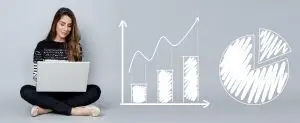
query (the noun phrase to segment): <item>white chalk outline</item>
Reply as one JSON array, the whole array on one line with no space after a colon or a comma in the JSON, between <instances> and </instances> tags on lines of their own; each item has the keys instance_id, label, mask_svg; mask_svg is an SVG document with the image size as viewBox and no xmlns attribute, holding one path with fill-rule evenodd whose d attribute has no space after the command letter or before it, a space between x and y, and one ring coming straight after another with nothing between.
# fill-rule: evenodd
<instances>
[{"instance_id":1,"label":"white chalk outline","mask_svg":"<svg viewBox=\"0 0 300 123\"><path fill-rule=\"evenodd\" d=\"M182 71L184 70L184 68L185 58L196 57L197 61L198 76L198 83L197 92L198 96L197 97L197 101L199 101L199 95L200 81L200 74L198 73L200 73L199 69L200 71L199 64L199 56L182 56ZM182 98L183 103L185 103L185 99L186 100L184 96L184 72L183 71L182 73L182 91L183 89L182 93L183 91L182 96L183 100Z\"/></svg>"},{"instance_id":2,"label":"white chalk outline","mask_svg":"<svg viewBox=\"0 0 300 123\"><path fill-rule=\"evenodd\" d=\"M265 58L265 60L259 61L261 60L257 60L258 64L262 64L278 58L282 56L286 56L288 54L292 52L292 50L286 39L274 31L269 29L261 28L259 28L259 32L258 36L259 38L262 30L271 32L275 34L275 35L279 37L284 41L282 42L286 42L288 49L289 50L285 53L283 53L280 55L273 56L273 58L271 55L271 58ZM259 45L259 50L261 49L261 40L259 40L259 44L258 47ZM258 50L258 58L262 57L261 56L260 50L259 52Z\"/></svg>"},{"instance_id":3,"label":"white chalk outline","mask_svg":"<svg viewBox=\"0 0 300 123\"><path fill-rule=\"evenodd\" d=\"M119 26L122 30L122 50L121 49L122 57L121 64L122 68L122 72L121 89L122 87L121 96L121 101L120 105L200 105L204 107L202 108L205 108L210 105L210 102L203 100L203 103L182 103L144 103L140 104L134 103L124 103L124 65L124 28L127 28L127 25L125 21L123 20L122 19ZM179 45L184 41L188 34L192 31L196 24L198 28L199 17L196 17L195 21L194 22L187 32L180 41L175 44L171 43L168 38L165 37L167 36L162 36L159 40L156 46L152 56L151 58L148 58L140 51L139 50L135 52L132 58L129 68L128 73L130 73L131 67L135 58L138 53L143 56L145 60L150 61L154 58L154 54L155 55L160 42L161 42L162 39L164 39L173 47L175 47ZM197 44L198 42L199 37L198 34L199 30L197 27ZM199 101L199 93L197 100ZM198 59L198 66L199 64L199 57ZM199 87L199 82L198 85ZM199 92L199 90L197 91ZM199 66L198 67L199 69Z\"/></svg>"},{"instance_id":4,"label":"white chalk outline","mask_svg":"<svg viewBox=\"0 0 300 123\"><path fill-rule=\"evenodd\" d=\"M148 99L147 101L148 93L147 95L148 91L147 93L148 89L148 87L147 83L130 83L132 84L128 84L130 85L131 93L131 102L135 104L139 104L134 102L133 101L133 88L131 87L136 86L145 86L146 90L145 89L146 93L146 97L144 98L146 98L145 102L141 102L143 103L147 103Z\"/></svg>"},{"instance_id":5,"label":"white chalk outline","mask_svg":"<svg viewBox=\"0 0 300 123\"><path fill-rule=\"evenodd\" d=\"M127 28L127 23L123 20L122 19L119 25L119 26L121 29L121 103L124 103L124 92L123 94L124 90L124 29Z\"/></svg>"},{"instance_id":6,"label":"white chalk outline","mask_svg":"<svg viewBox=\"0 0 300 123\"><path fill-rule=\"evenodd\" d=\"M203 106L203 108L207 108L210 104L210 102L206 100L201 100L204 102L202 103L123 103L120 105L133 106Z\"/></svg>"},{"instance_id":7,"label":"white chalk outline","mask_svg":"<svg viewBox=\"0 0 300 123\"><path fill-rule=\"evenodd\" d=\"M173 90L174 86L174 70L172 69L159 69L161 70L157 70L157 103L163 103L165 102L160 102L159 99L159 94L158 89L159 91L158 86L159 82L158 78L159 80L158 75L159 71L166 71L171 73L172 75L172 89L171 87L172 93L172 97L171 102L167 102L165 103L170 103L174 101L173 98L174 100L174 94L173 96L174 92L174 88Z\"/></svg>"},{"instance_id":8,"label":"white chalk outline","mask_svg":"<svg viewBox=\"0 0 300 123\"><path fill-rule=\"evenodd\" d=\"M288 58L284 58L278 61L272 62L273 63L264 64L264 65L257 68L255 66L256 63L261 64L267 62L267 61L275 59L275 58L263 61L264 62L255 61L255 50L256 50L255 46L257 38L254 34L250 34L252 35L245 35L237 38L232 41L231 42L226 48L223 52L219 63L219 79L221 83L223 88L228 95L236 101L243 104L248 105L261 105L266 104L276 99L285 89L287 83L289 79L289 63ZM231 95L227 90L223 83L221 75L221 70L220 66L224 57L224 53L227 52L228 48L238 39L241 39L245 37L252 37L250 36L254 37L253 40L253 47L252 51L254 55L253 56L253 60L251 61L255 62L251 65L253 65L253 69L252 67L251 70L261 69L261 68L272 65L273 64L279 63L283 61L287 61L287 70L288 72L286 81L287 81L284 85L282 90L281 93L275 96L270 100L262 103L254 104L250 104L242 101ZM285 40L288 46L289 46L287 41ZM282 38L279 34L276 33L279 36ZM291 52L291 47L289 47L289 48ZM276 57L277 58L281 56ZM273 32L275 33L274 31L271 32ZM260 46L259 49L260 51ZM291 53L290 51L289 53ZM258 39L259 41L259 38Z\"/></svg>"},{"instance_id":9,"label":"white chalk outline","mask_svg":"<svg viewBox=\"0 0 300 123\"><path fill-rule=\"evenodd\" d=\"M128 69L129 74L131 72L131 68L135 58L137 57L135 56L139 54L143 56L143 58L149 62L150 61L154 58L155 55L159 45L163 38L164 39L165 39L170 46L175 47L176 47L182 43L188 35L193 29L195 26L199 21L199 17L198 16L195 20L195 21L187 32L180 41L175 44L174 44L165 36L160 37L159 41L157 43L153 53L151 57L151 58L146 57L143 52L142 52L139 50L137 50L134 54L130 63L129 70Z\"/></svg>"}]
</instances>

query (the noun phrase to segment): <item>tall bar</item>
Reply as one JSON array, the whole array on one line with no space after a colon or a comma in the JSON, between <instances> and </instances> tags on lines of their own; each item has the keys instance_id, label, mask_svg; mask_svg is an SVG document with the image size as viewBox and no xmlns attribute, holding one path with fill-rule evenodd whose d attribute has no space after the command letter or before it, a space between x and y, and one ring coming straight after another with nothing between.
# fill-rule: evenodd
<instances>
[{"instance_id":1,"label":"tall bar","mask_svg":"<svg viewBox=\"0 0 300 123\"><path fill-rule=\"evenodd\" d=\"M197 101L199 101L199 57L197 56L183 56L183 102L186 103L193 103Z\"/></svg>"}]
</instances>

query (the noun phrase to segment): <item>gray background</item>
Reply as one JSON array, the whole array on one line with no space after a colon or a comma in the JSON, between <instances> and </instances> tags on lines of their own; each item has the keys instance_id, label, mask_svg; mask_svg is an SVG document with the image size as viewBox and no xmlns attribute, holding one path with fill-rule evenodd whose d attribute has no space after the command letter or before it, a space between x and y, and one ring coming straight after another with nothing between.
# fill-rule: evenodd
<instances>
[{"instance_id":1,"label":"gray background","mask_svg":"<svg viewBox=\"0 0 300 123\"><path fill-rule=\"evenodd\" d=\"M36 0L0 0L0 39L2 46L0 50L1 62L0 95L1 99L0 108L0 122L80 122L128 122L132 123L147 122L203 122L207 123L218 122L276 123L287 122L295 123L300 121L299 116L300 110L299 85L297 79L300 66L298 56L300 19L299 14L300 8L297 0L217 0L184 0L178 1L166 0L162 1L158 0L145 1L139 0L69 0L51 0L46 1ZM83 43L85 50L86 60L92 61L90 83L99 85L103 89L101 99L96 103L103 111L103 116L98 118L82 117L68 117L57 115L45 115L34 118L30 117L30 106L19 97L19 90L22 85L32 83L32 61L33 51L38 41L42 40L48 32L55 11L62 6L70 7L75 12L83 38ZM177 42L192 24L196 16L199 16L199 50L198 54L201 62L201 99L205 99L211 102L210 106L204 109L199 106L120 106L121 74L121 42L119 25L120 20L125 20L128 25L125 36L125 69L135 50L140 49L146 54L152 54L159 37L165 35L173 42ZM224 90L219 80L218 71L219 61L223 52L232 40L244 35L256 33L260 27L270 29L278 33L286 39L292 48L292 53L288 55L290 63L290 76L284 92L275 100L265 105L259 106L246 106L235 101ZM167 45L162 45L161 50L169 51ZM174 67L180 67L178 62Z\"/></svg>"}]
</instances>

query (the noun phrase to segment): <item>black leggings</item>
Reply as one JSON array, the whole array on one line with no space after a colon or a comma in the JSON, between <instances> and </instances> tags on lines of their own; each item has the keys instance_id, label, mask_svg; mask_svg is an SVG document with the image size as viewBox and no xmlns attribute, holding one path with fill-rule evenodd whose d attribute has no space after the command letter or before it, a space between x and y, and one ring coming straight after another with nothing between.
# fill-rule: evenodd
<instances>
[{"instance_id":1,"label":"black leggings","mask_svg":"<svg viewBox=\"0 0 300 123\"><path fill-rule=\"evenodd\" d=\"M22 98L29 103L33 105L36 105L42 108L49 109L50 109L55 113L66 115L71 115L71 110L73 107L84 106L88 105L95 102L99 99L101 92L100 88L96 85L88 85L87 88L86 92L38 92L36 91L36 87L31 85L25 85L21 88L20 93Z\"/></svg>"}]
</instances>

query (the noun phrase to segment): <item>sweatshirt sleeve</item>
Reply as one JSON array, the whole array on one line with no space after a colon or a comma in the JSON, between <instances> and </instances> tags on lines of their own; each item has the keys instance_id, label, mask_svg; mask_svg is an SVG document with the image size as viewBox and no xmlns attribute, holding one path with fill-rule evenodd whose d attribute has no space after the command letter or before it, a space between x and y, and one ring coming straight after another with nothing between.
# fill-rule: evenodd
<instances>
[{"instance_id":1,"label":"sweatshirt sleeve","mask_svg":"<svg viewBox=\"0 0 300 123\"><path fill-rule=\"evenodd\" d=\"M39 61L43 61L44 57L43 59L43 47L41 43L42 42L39 42L36 47L33 54L33 79L36 84L37 80L37 67L38 69L37 62Z\"/></svg>"}]
</instances>

